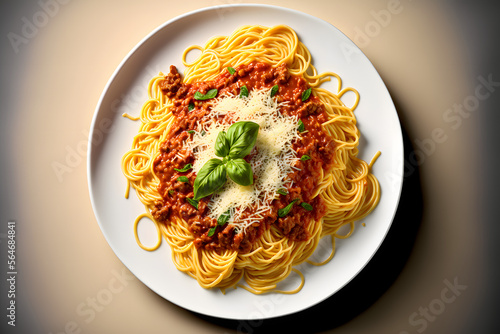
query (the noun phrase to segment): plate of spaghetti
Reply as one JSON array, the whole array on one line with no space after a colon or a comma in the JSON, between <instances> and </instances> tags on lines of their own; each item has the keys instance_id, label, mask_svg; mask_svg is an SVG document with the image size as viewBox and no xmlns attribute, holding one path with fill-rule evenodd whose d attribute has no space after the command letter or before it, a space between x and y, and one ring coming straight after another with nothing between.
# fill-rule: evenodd
<instances>
[{"instance_id":1,"label":"plate of spaghetti","mask_svg":"<svg viewBox=\"0 0 500 334\"><path fill-rule=\"evenodd\" d=\"M104 89L94 115L89 145L88 174L91 199L98 223L107 241L121 261L145 284L167 300L194 312L229 319L262 319L291 314L321 302L343 287L368 263L383 241L395 214L401 192L403 169L403 144L398 116L386 87L371 63L351 41L331 24L297 11L266 5L231 5L202 9L170 20L145 37L122 61Z\"/></svg>"}]
</instances>

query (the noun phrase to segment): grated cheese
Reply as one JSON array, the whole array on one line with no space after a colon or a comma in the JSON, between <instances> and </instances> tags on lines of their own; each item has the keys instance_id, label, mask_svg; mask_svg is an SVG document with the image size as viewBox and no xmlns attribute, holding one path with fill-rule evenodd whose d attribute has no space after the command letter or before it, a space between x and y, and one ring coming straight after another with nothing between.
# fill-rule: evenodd
<instances>
[{"instance_id":1,"label":"grated cheese","mask_svg":"<svg viewBox=\"0 0 500 334\"><path fill-rule=\"evenodd\" d=\"M257 153L250 162L254 176L254 184L246 187L237 184L229 179L223 187L213 195L208 205L211 217L215 219L229 210L231 214L230 223L234 224L238 231L244 231L247 227L263 218L262 213L268 211L278 189L290 186L292 181L286 176L298 168L294 166L299 159L292 147L293 142L300 138L297 128L298 117L283 115L279 110L281 104L270 96L270 90L251 91L249 96L242 98L232 95L224 95L214 100L210 111L201 121L192 140L187 141L185 145L194 155L193 171L197 173L208 160L216 157L214 148L216 139L220 131L227 131L230 125L221 123L219 117L230 117L232 123L239 121L252 121L259 124L260 128L255 147ZM250 216L240 219L243 212L251 207L255 210Z\"/></svg>"}]
</instances>

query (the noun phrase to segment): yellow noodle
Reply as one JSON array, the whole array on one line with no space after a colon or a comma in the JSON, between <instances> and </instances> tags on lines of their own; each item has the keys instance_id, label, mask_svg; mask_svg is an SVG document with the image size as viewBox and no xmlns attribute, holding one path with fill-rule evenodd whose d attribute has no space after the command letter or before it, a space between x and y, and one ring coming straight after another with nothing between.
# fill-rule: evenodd
<instances>
[{"instance_id":1,"label":"yellow noodle","mask_svg":"<svg viewBox=\"0 0 500 334\"><path fill-rule=\"evenodd\" d=\"M122 170L127 179L126 197L131 186L147 209L147 213L140 215L134 223L134 234L140 247L147 250L157 249L161 243L161 238L155 246L147 247L141 243L137 234L137 225L142 218L147 217L153 221L158 232L168 243L172 252L172 260L177 269L196 279L203 288L219 288L224 294L228 288L241 287L255 294L271 292L286 293L297 293L305 283L304 275L292 267L306 261L315 250L321 237L331 237L332 251L328 258L320 262L307 261L311 265L324 265L333 258L335 251L335 238L348 238L354 231L354 222L368 215L378 204L380 193L378 181L370 170L381 152L378 152L369 164L357 158L360 133L356 125L354 110L359 102L359 94L354 88L343 88L340 76L332 72L319 73L311 63L311 54L292 29L283 25L268 27L250 25L238 28L229 36L219 36L209 39L204 46L193 45L185 49L181 59L184 65L184 83L213 80L227 66L236 67L256 61L267 63L275 67L285 63L291 74L303 77L312 88L312 92L324 105L328 120L322 124L324 131L331 136L336 145L335 157L332 170L321 170L321 180L313 195L322 197L328 211L321 220L311 222L308 228L310 239L305 241L292 241L282 235L279 230L271 226L254 244L251 251L245 254L232 250L218 251L199 249L194 246L194 237L189 230L187 222L181 219L175 219L167 224L161 224L155 221L149 212L156 201L162 199L157 189L159 181L153 170L153 163L175 117L170 111L173 103L163 95L159 86L165 76L161 73L150 80L148 87L148 99L144 104L138 116L124 114L128 119L141 121L138 134L134 137L132 147L122 158ZM293 270L301 277L301 285L290 291L276 290L277 284L288 277ZM336 92L328 91L318 86L332 78L336 79L338 87ZM356 102L350 107L344 105L340 98L348 92L354 93ZM194 50L199 51L198 57L192 62L187 62L187 55ZM347 224L351 227L347 235L338 235L338 229Z\"/></svg>"}]
</instances>

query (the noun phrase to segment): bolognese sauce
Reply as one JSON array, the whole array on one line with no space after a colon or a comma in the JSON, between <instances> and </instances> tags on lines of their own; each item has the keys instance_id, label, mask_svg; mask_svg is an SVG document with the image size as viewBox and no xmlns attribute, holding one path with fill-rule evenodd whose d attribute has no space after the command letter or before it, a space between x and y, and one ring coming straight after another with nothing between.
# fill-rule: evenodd
<instances>
[{"instance_id":1,"label":"bolognese sauce","mask_svg":"<svg viewBox=\"0 0 500 334\"><path fill-rule=\"evenodd\" d=\"M303 101L302 95L309 87L303 78L291 75L284 64L274 68L264 63L255 62L236 67L234 73L224 71L212 81L185 84L173 65L160 86L162 91L173 103L171 111L175 118L154 162L154 171L159 180L158 190L162 200L155 203L151 213L158 222L166 224L177 219L182 219L186 221L193 236L195 247L218 250L232 249L243 253L251 250L253 244L265 230L273 226L279 230L282 235L292 240L301 241L310 239L308 228L311 221L322 219L327 209L320 196L315 196L315 191L322 180L323 172L327 173L333 167L335 146L333 141L320 125L328 120L324 107L317 97L312 95ZM279 110L283 114L297 117L303 122L305 130L292 146L298 157L308 157L297 162L296 169L287 176L292 181L286 192L273 200L270 204L270 209L262 214L261 220L240 231L230 222L218 227L216 219L210 217L208 205L211 195L193 203L193 185L197 174L191 169L182 169L188 164L194 164L194 154L185 147L184 142L191 139L198 123L210 112L210 100L201 101L194 98L196 92L204 94L213 89L217 89L217 96L240 94L240 87L246 86L249 91L255 90L270 89L277 84L279 88L275 96L278 102L283 102ZM279 210L288 206L293 202L297 203L282 218L278 214ZM250 207L243 214L242 218L253 213ZM245 158L248 163L252 158L252 153ZM308 203L307 209L299 203ZM209 230L214 228L216 233L210 234ZM224 122L230 122L229 118Z\"/></svg>"}]
</instances>

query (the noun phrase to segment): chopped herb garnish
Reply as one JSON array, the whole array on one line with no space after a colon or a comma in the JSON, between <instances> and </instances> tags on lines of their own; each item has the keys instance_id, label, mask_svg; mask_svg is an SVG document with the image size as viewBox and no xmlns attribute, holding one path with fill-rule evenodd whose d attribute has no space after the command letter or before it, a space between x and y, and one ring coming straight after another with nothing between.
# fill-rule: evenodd
<instances>
[{"instance_id":1,"label":"chopped herb garnish","mask_svg":"<svg viewBox=\"0 0 500 334\"><path fill-rule=\"evenodd\" d=\"M181 176L177 178L177 181L182 182L189 182L189 179L185 176Z\"/></svg>"},{"instance_id":2,"label":"chopped herb garnish","mask_svg":"<svg viewBox=\"0 0 500 334\"><path fill-rule=\"evenodd\" d=\"M216 89L211 89L205 94L203 94L198 91L194 94L194 98L197 100L207 100L216 97L218 90Z\"/></svg>"},{"instance_id":3,"label":"chopped herb garnish","mask_svg":"<svg viewBox=\"0 0 500 334\"><path fill-rule=\"evenodd\" d=\"M307 155L303 155L300 159L302 161L306 161L311 159L311 157Z\"/></svg>"},{"instance_id":4,"label":"chopped herb garnish","mask_svg":"<svg viewBox=\"0 0 500 334\"><path fill-rule=\"evenodd\" d=\"M196 132L193 130L188 130L187 132L190 134L194 134Z\"/></svg>"},{"instance_id":5,"label":"chopped herb garnish","mask_svg":"<svg viewBox=\"0 0 500 334\"><path fill-rule=\"evenodd\" d=\"M298 128L297 128L299 132L304 132L305 130L305 126L303 122L301 121L303 120L299 120L298 124Z\"/></svg>"},{"instance_id":6,"label":"chopped herb garnish","mask_svg":"<svg viewBox=\"0 0 500 334\"><path fill-rule=\"evenodd\" d=\"M248 97L249 93L248 89L245 85L240 88L240 93L239 97L241 98L244 97Z\"/></svg>"},{"instance_id":7,"label":"chopped herb garnish","mask_svg":"<svg viewBox=\"0 0 500 334\"><path fill-rule=\"evenodd\" d=\"M174 193L174 189L173 191L172 189L168 191L169 196L170 195L173 195Z\"/></svg>"},{"instance_id":8,"label":"chopped herb garnish","mask_svg":"<svg viewBox=\"0 0 500 334\"><path fill-rule=\"evenodd\" d=\"M214 228L210 228L208 232L208 236L210 237L214 235L216 228L217 227L212 227Z\"/></svg>"},{"instance_id":9,"label":"chopped herb garnish","mask_svg":"<svg viewBox=\"0 0 500 334\"><path fill-rule=\"evenodd\" d=\"M280 189L278 189L277 192L279 194L287 196L286 195L288 194L286 190L287 189L282 188Z\"/></svg>"},{"instance_id":10,"label":"chopped herb garnish","mask_svg":"<svg viewBox=\"0 0 500 334\"><path fill-rule=\"evenodd\" d=\"M314 210L313 209L313 207L309 204L305 202L303 202L300 204L305 210L310 211Z\"/></svg>"},{"instance_id":11,"label":"chopped herb garnish","mask_svg":"<svg viewBox=\"0 0 500 334\"><path fill-rule=\"evenodd\" d=\"M278 215L279 217L283 217L287 215L292 209L293 205L299 200L297 199L295 200L294 200L284 208L278 210Z\"/></svg>"},{"instance_id":12,"label":"chopped herb garnish","mask_svg":"<svg viewBox=\"0 0 500 334\"><path fill-rule=\"evenodd\" d=\"M188 110L191 111L195 108L195 106L193 102L190 102L188 106Z\"/></svg>"},{"instance_id":13,"label":"chopped herb garnish","mask_svg":"<svg viewBox=\"0 0 500 334\"><path fill-rule=\"evenodd\" d=\"M185 172L191 169L192 169L192 164L189 163L185 165L182 169L174 168L175 171L180 172Z\"/></svg>"},{"instance_id":14,"label":"chopped herb garnish","mask_svg":"<svg viewBox=\"0 0 500 334\"><path fill-rule=\"evenodd\" d=\"M221 226L225 224L229 219L230 218L230 214L229 209L228 211L220 215L217 220L218 225Z\"/></svg>"},{"instance_id":15,"label":"chopped herb garnish","mask_svg":"<svg viewBox=\"0 0 500 334\"><path fill-rule=\"evenodd\" d=\"M278 85L274 85L271 89L271 91L270 96L273 97L277 94L279 90L279 86Z\"/></svg>"},{"instance_id":16,"label":"chopped herb garnish","mask_svg":"<svg viewBox=\"0 0 500 334\"><path fill-rule=\"evenodd\" d=\"M189 203L190 204L198 210L198 205L199 201L197 200L192 199L194 198L186 198L186 199Z\"/></svg>"},{"instance_id":17,"label":"chopped herb garnish","mask_svg":"<svg viewBox=\"0 0 500 334\"><path fill-rule=\"evenodd\" d=\"M227 67L228 72L232 75L234 75L236 71L233 67Z\"/></svg>"},{"instance_id":18,"label":"chopped herb garnish","mask_svg":"<svg viewBox=\"0 0 500 334\"><path fill-rule=\"evenodd\" d=\"M310 97L312 89L310 88L312 87L309 88L302 93L302 98L301 96L302 101L305 101Z\"/></svg>"},{"instance_id":19,"label":"chopped herb garnish","mask_svg":"<svg viewBox=\"0 0 500 334\"><path fill-rule=\"evenodd\" d=\"M206 133L205 130L202 130L201 132L201 136L205 136Z\"/></svg>"}]
</instances>

